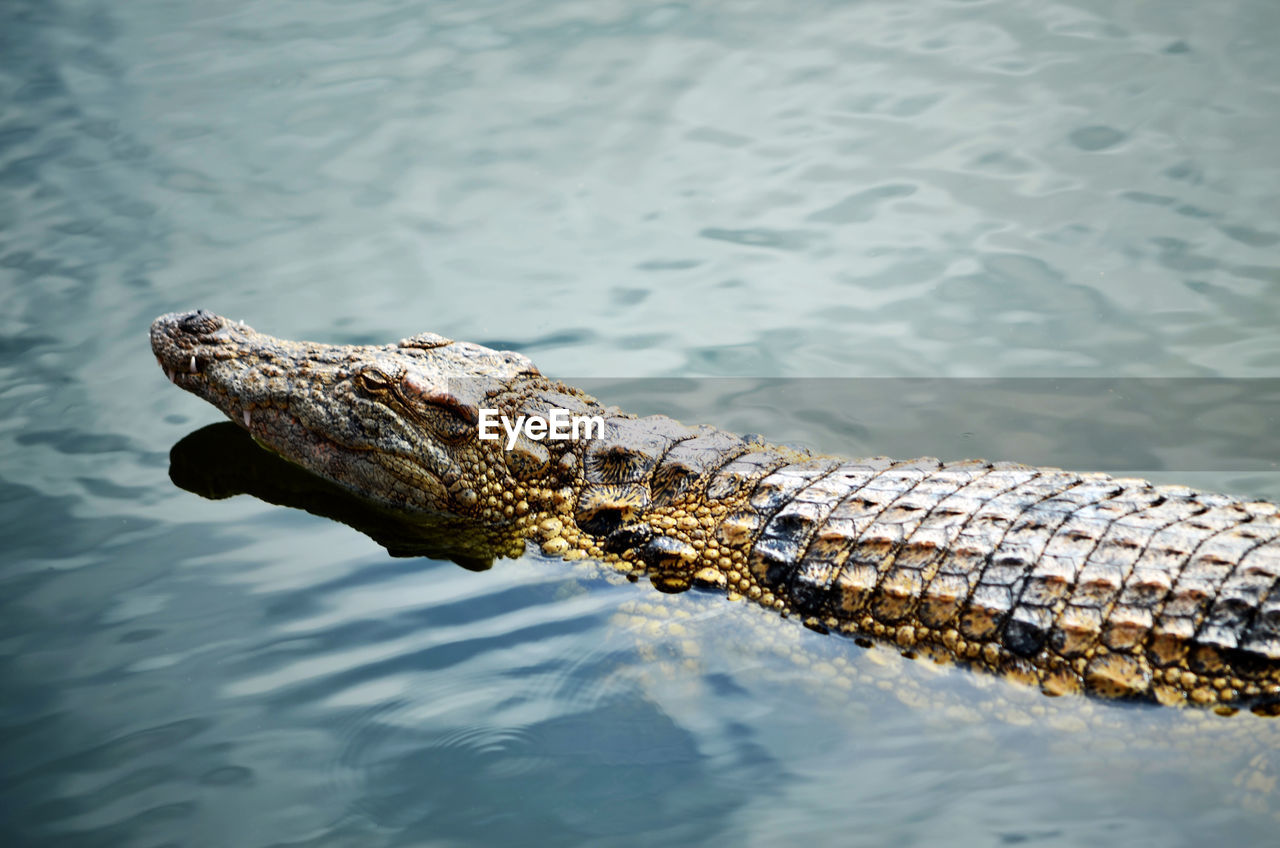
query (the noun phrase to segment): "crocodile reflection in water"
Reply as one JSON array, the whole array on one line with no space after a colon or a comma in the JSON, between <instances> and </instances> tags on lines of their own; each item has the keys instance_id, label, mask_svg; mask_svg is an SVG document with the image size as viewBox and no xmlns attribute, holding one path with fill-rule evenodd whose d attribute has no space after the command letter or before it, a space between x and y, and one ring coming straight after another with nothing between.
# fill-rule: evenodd
<instances>
[{"instance_id":1,"label":"crocodile reflection in water","mask_svg":"<svg viewBox=\"0 0 1280 848\"><path fill-rule=\"evenodd\" d=\"M519 556L525 549L523 537L498 533L492 527L451 517L402 512L358 497L260 447L243 429L225 421L191 432L170 449L170 478L178 487L214 501L245 494L272 504L298 509L348 525L377 542L393 557L423 557L452 561L468 570L481 571L491 568L496 558Z\"/></svg>"},{"instance_id":2,"label":"crocodile reflection in water","mask_svg":"<svg viewBox=\"0 0 1280 848\"><path fill-rule=\"evenodd\" d=\"M211 402L270 449L356 493L400 510L456 516L502 537L537 541L547 554L598 559L671 592L702 584L797 617L813 629L879 639L920 655L953 661L1037 685L1051 695L1073 692L1273 713L1280 694L1280 508L1180 487L1008 463L819 457L659 416L637 418L602 406L591 396L543 377L526 357L427 333L384 346L328 345L277 339L208 312L163 315L151 327L152 350L172 381ZM583 442L518 442L512 450L476 438L477 410L488 407L511 419L556 408L606 417L605 436Z\"/></svg>"}]
</instances>

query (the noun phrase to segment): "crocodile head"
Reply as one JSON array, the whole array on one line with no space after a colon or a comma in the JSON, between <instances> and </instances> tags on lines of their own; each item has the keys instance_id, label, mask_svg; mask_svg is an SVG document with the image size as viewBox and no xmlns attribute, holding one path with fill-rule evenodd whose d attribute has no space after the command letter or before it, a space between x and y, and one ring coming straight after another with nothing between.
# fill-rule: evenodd
<instances>
[{"instance_id":1,"label":"crocodile head","mask_svg":"<svg viewBox=\"0 0 1280 848\"><path fill-rule=\"evenodd\" d=\"M363 497L402 509L472 517L501 523L505 511L500 494L512 486L501 443L477 439L478 408L523 381L538 378L538 371L525 356L424 333L390 345L331 345L278 339L212 313L200 311L167 314L153 321L150 332L152 350L171 381L216 406L267 448Z\"/></svg>"}]
</instances>

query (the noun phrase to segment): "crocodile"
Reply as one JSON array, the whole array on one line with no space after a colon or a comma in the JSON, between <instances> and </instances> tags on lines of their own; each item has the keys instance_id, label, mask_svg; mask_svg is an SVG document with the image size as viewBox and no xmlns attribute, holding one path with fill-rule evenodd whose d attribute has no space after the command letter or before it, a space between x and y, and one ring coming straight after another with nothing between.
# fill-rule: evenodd
<instances>
[{"instance_id":1,"label":"crocodile","mask_svg":"<svg viewBox=\"0 0 1280 848\"><path fill-rule=\"evenodd\" d=\"M700 587L755 602L814 629L892 645L905 654L990 672L1057 696L1069 694L1280 715L1280 506L1130 478L1003 462L825 456L663 416L632 416L545 375L525 356L425 332L387 345L336 345L278 339L205 310L161 315L150 327L151 348L170 381L215 405L262 446L360 498L403 515L444 516L503 539L566 559L592 558L671 593ZM490 410L509 422L557 411L604 421L593 437L541 440L527 428L498 439L481 439L481 422Z\"/></svg>"}]
</instances>

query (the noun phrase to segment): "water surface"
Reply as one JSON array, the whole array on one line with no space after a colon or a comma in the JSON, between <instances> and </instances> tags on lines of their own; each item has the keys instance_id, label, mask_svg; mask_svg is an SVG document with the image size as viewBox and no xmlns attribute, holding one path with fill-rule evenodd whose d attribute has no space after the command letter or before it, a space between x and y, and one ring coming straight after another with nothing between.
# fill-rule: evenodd
<instances>
[{"instance_id":1,"label":"water surface","mask_svg":"<svg viewBox=\"0 0 1280 848\"><path fill-rule=\"evenodd\" d=\"M847 453L969 454L1129 472L1276 499L1273 405L1240 399L1239 381L1280 378L1280 155L1280 7L1270 0L1116 5L1099 2L516 3L86 2L11 0L0 13L0 505L7 539L0 567L0 788L6 845L335 845L964 844L1261 843L1275 832L1252 756L1280 751L1269 722L1056 702L812 633L710 595L669 596L532 554L472 572L439 557L392 558L374 540L329 519L242 496L210 502L169 481L170 448L219 415L165 383L146 346L145 328L158 313L203 306L283 337L380 343L425 330L528 352L547 374L588 379L606 401ZM1010 401L1006 380L1115 380L1189 416L1171 437L1154 414L1092 416L1088 404ZM993 402L956 407L956 385L975 377ZM849 378L889 379L846 394Z\"/></svg>"}]
</instances>

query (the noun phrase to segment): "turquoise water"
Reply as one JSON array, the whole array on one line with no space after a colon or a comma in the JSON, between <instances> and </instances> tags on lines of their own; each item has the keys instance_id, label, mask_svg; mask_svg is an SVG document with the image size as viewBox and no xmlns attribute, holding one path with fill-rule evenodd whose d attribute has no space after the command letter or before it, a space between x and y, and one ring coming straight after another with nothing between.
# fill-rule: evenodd
<instances>
[{"instance_id":1,"label":"turquoise water","mask_svg":"<svg viewBox=\"0 0 1280 848\"><path fill-rule=\"evenodd\" d=\"M219 414L166 383L145 343L149 320L163 312L203 306L283 337L378 343L425 330L527 352L547 374L586 380L608 401L842 452L969 454L1119 470L1277 499L1274 405L1241 402L1230 387L1280 377L1280 6L1271 0L1157 4L973 2L764 4L303 2L105 3L9 0L0 10L0 510L6 534L0 573L0 834L11 845L589 845L1174 844L1270 842L1280 799L1260 813L1251 758L1280 753L1271 723L1058 702L812 633L710 595L669 596L532 554L472 572L441 558L391 558L374 540L330 519L245 496L209 501L170 482L170 450ZM1113 378L1158 399L1201 386L1185 438L1154 435L1163 415L1095 415L1089 404L980 405L968 418L901 388L900 378L1085 378ZM875 376L876 412L828 386Z\"/></svg>"}]
</instances>

